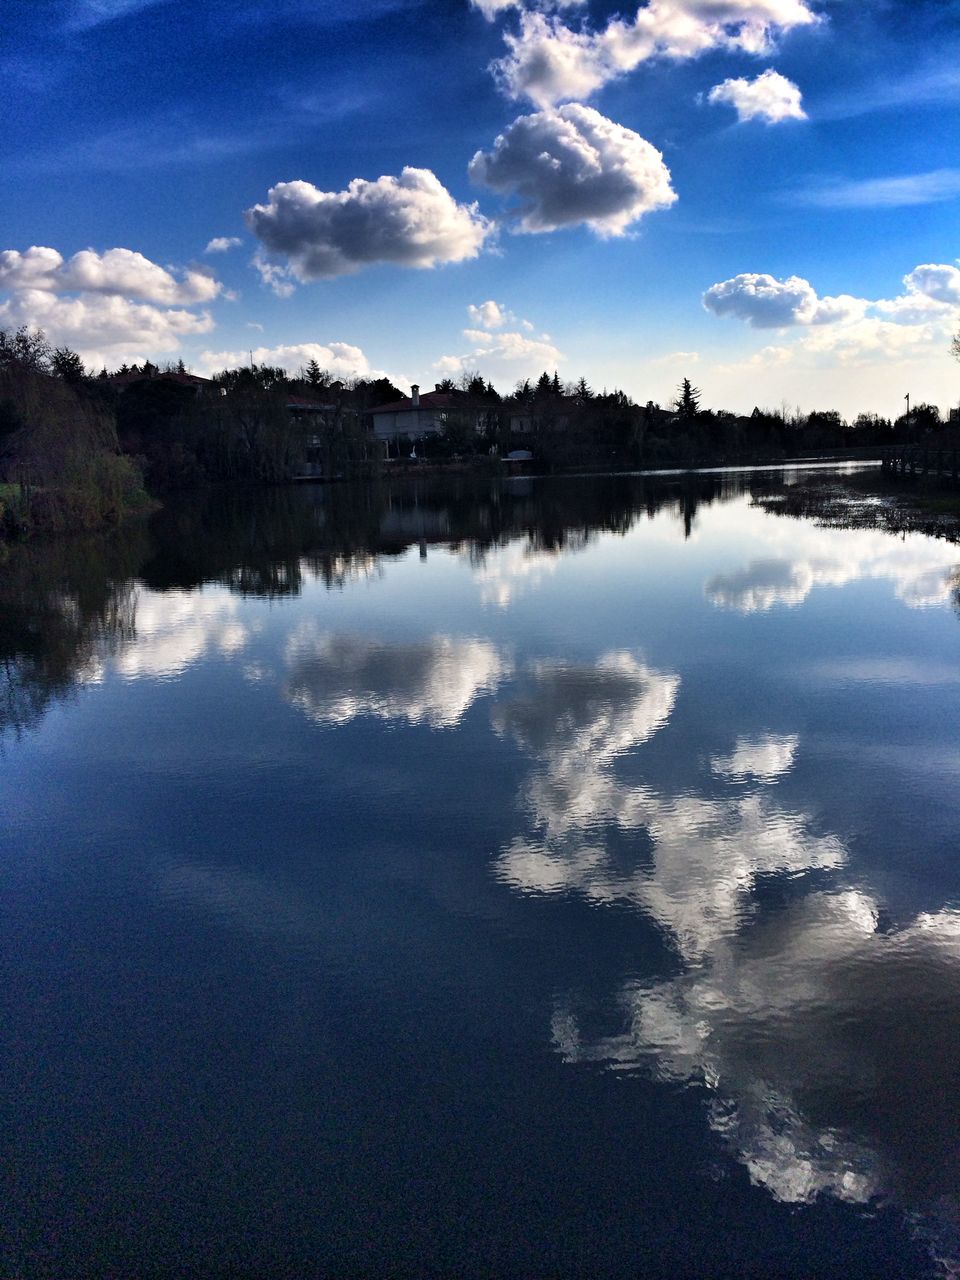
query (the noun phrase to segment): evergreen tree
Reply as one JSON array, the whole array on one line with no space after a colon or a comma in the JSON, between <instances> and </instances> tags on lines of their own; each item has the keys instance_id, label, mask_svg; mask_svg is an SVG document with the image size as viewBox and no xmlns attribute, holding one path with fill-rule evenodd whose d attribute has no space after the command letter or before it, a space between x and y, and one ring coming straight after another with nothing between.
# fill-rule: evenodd
<instances>
[{"instance_id":1,"label":"evergreen tree","mask_svg":"<svg viewBox=\"0 0 960 1280\"><path fill-rule=\"evenodd\" d=\"M51 372L57 377L66 382L76 386L82 382L85 376L85 369L79 354L66 347L61 347L56 349L51 359Z\"/></svg>"},{"instance_id":2,"label":"evergreen tree","mask_svg":"<svg viewBox=\"0 0 960 1280\"><path fill-rule=\"evenodd\" d=\"M700 390L692 385L689 378L684 378L678 390L679 394L675 404L679 416L684 420L690 420L695 419L699 411Z\"/></svg>"}]
</instances>

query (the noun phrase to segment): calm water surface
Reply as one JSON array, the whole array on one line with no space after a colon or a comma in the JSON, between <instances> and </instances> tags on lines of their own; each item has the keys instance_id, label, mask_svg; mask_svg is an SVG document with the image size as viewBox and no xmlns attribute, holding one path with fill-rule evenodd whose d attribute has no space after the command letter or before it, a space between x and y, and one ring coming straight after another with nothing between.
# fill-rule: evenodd
<instances>
[{"instance_id":1,"label":"calm water surface","mask_svg":"<svg viewBox=\"0 0 960 1280\"><path fill-rule=\"evenodd\" d=\"M770 477L752 474L289 490L177 503L125 538L15 548L0 569L0 798L5 1276L918 1276L953 1275L960 1254L960 626L954 596L960 548L930 538L817 527L751 505Z\"/></svg>"}]
</instances>

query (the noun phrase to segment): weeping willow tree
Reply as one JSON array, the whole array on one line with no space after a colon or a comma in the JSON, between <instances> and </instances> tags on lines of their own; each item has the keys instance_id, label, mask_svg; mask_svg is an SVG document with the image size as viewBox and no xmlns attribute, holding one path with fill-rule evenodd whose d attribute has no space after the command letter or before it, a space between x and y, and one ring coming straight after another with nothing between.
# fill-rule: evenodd
<instances>
[{"instance_id":1,"label":"weeping willow tree","mask_svg":"<svg viewBox=\"0 0 960 1280\"><path fill-rule=\"evenodd\" d=\"M22 330L13 335L0 332L0 474L7 485L5 495L18 523L51 532L94 528L119 522L126 514L146 504L140 471L131 459L120 455L114 415L109 405L88 392L73 363L60 351L51 353L40 331L32 334Z\"/></svg>"}]
</instances>

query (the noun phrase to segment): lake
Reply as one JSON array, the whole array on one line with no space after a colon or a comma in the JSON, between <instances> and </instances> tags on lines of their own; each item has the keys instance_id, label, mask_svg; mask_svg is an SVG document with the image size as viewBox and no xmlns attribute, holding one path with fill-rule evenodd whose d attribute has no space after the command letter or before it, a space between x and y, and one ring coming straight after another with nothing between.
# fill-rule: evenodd
<instances>
[{"instance_id":1,"label":"lake","mask_svg":"<svg viewBox=\"0 0 960 1280\"><path fill-rule=\"evenodd\" d=\"M960 1257L960 628L956 597L960 548L941 540L789 519L756 504L787 472L321 486L181 498L124 535L12 547L0 569L0 843L2 847L4 1276L909 1277L955 1275Z\"/></svg>"}]
</instances>

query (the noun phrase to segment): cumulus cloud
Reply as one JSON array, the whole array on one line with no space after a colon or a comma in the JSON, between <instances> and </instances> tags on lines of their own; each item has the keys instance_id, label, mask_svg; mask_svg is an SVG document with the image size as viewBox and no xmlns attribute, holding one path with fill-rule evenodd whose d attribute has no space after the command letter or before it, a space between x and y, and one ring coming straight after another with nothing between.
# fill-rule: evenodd
<instances>
[{"instance_id":1,"label":"cumulus cloud","mask_svg":"<svg viewBox=\"0 0 960 1280\"><path fill-rule=\"evenodd\" d=\"M357 378L377 378L385 375L382 370L374 369L362 349L351 344L331 341L329 344L305 343L256 348L252 352L229 350L202 352L196 366L203 372L209 374L223 369L248 365L251 355L254 363L283 368L294 374L314 360L320 367L340 379Z\"/></svg>"},{"instance_id":2,"label":"cumulus cloud","mask_svg":"<svg viewBox=\"0 0 960 1280\"><path fill-rule=\"evenodd\" d=\"M921 264L906 276L903 282L909 294L919 294L938 302L960 307L960 271L956 266L940 264Z\"/></svg>"},{"instance_id":3,"label":"cumulus cloud","mask_svg":"<svg viewBox=\"0 0 960 1280\"><path fill-rule=\"evenodd\" d=\"M478 305L468 304L468 313L473 324L487 330L499 329L515 317L493 300L489 300Z\"/></svg>"},{"instance_id":4,"label":"cumulus cloud","mask_svg":"<svg viewBox=\"0 0 960 1280\"><path fill-rule=\"evenodd\" d=\"M0 289L15 291L25 289L44 290L52 293L73 292L112 294L164 305L186 305L213 300L222 293L222 286L214 277L196 268L187 268L179 272L179 280L170 270L155 263L140 253L123 248L114 248L100 254L92 250L81 250L66 261L56 249L33 245L23 253L13 250L0 251Z\"/></svg>"},{"instance_id":5,"label":"cumulus cloud","mask_svg":"<svg viewBox=\"0 0 960 1280\"><path fill-rule=\"evenodd\" d=\"M120 360L137 360L178 349L182 337L209 332L214 326L211 316L205 312L197 313L180 308L165 309L113 295L88 294L77 297L61 297L45 290L29 289L16 294L0 306L0 326L42 328L54 345L65 345L77 350L87 364L101 365Z\"/></svg>"},{"instance_id":6,"label":"cumulus cloud","mask_svg":"<svg viewBox=\"0 0 960 1280\"><path fill-rule=\"evenodd\" d=\"M941 319L939 323L917 323L918 316L904 312L897 321L868 316L852 324L825 328L805 334L801 346L804 355L828 361L837 366L880 365L926 355L945 346L949 329Z\"/></svg>"},{"instance_id":7,"label":"cumulus cloud","mask_svg":"<svg viewBox=\"0 0 960 1280\"><path fill-rule=\"evenodd\" d=\"M492 68L502 88L512 98L526 97L541 107L588 97L610 81L657 57L683 61L718 48L761 54L769 53L778 34L819 21L804 0L652 0L639 8L633 21L615 18L600 32L573 29L556 18L537 12L522 12L519 31L504 33L509 53Z\"/></svg>"},{"instance_id":8,"label":"cumulus cloud","mask_svg":"<svg viewBox=\"0 0 960 1280\"><path fill-rule=\"evenodd\" d=\"M531 234L584 223L600 236L620 235L645 213L671 205L677 198L661 153L636 133L611 121L590 107L571 104L517 118L496 140L490 153L477 152L469 166L470 177L499 193L518 199L516 229Z\"/></svg>"},{"instance_id":9,"label":"cumulus cloud","mask_svg":"<svg viewBox=\"0 0 960 1280\"><path fill-rule=\"evenodd\" d=\"M0 292L9 295L0 305L0 324L43 329L54 345L67 345L77 350L87 363L104 364L114 360L140 359L176 350L184 336L208 332L214 325L210 313L187 308L225 296L220 282L196 266L178 270L161 266L137 252L118 247L101 253L87 249L66 259L57 250L46 246L33 246L24 251L12 250L0 251Z\"/></svg>"},{"instance_id":10,"label":"cumulus cloud","mask_svg":"<svg viewBox=\"0 0 960 1280\"><path fill-rule=\"evenodd\" d=\"M960 319L960 269L950 264L924 263L903 277L904 292L893 298L872 300L844 295L820 298L808 280L793 276L781 281L767 274L746 273L712 286L703 296L704 306L715 314L742 319L755 329L795 327L805 331L790 347L773 346L724 371L732 373L751 368L798 362L821 367L847 368L875 366L928 356L944 348Z\"/></svg>"},{"instance_id":11,"label":"cumulus cloud","mask_svg":"<svg viewBox=\"0 0 960 1280\"><path fill-rule=\"evenodd\" d=\"M282 182L269 190L267 203L254 205L245 215L248 226L267 252L282 259L282 270L300 282L349 274L379 262L421 268L477 257L493 226L479 213L476 205L459 204L430 170L405 167L399 177L382 176L375 181L354 179L344 191L326 192L305 181Z\"/></svg>"},{"instance_id":12,"label":"cumulus cloud","mask_svg":"<svg viewBox=\"0 0 960 1280\"><path fill-rule=\"evenodd\" d=\"M226 252L241 245L243 241L238 237L225 237L221 236L212 238L208 243L204 251L206 253L219 253Z\"/></svg>"},{"instance_id":13,"label":"cumulus cloud","mask_svg":"<svg viewBox=\"0 0 960 1280\"><path fill-rule=\"evenodd\" d=\"M478 9L488 21L492 21L501 14L506 12L517 5L520 0L471 0L472 7Z\"/></svg>"},{"instance_id":14,"label":"cumulus cloud","mask_svg":"<svg viewBox=\"0 0 960 1280\"><path fill-rule=\"evenodd\" d=\"M780 328L797 325L818 325L862 317L868 305L865 301L846 296L820 298L808 281L794 275L782 281L763 273L744 273L712 286L703 295L704 306L718 316L730 316L744 320L754 328Z\"/></svg>"},{"instance_id":15,"label":"cumulus cloud","mask_svg":"<svg viewBox=\"0 0 960 1280\"><path fill-rule=\"evenodd\" d=\"M801 103L801 93L798 86L774 70L768 69L751 81L744 78L728 79L713 87L708 94L708 102L715 104L728 104L734 107L740 121L761 120L767 123L775 123L790 119L803 120L807 118Z\"/></svg>"},{"instance_id":16,"label":"cumulus cloud","mask_svg":"<svg viewBox=\"0 0 960 1280\"><path fill-rule=\"evenodd\" d=\"M535 375L547 368L557 368L566 357L544 334L539 338L531 338L517 331L500 331L493 333L484 330L464 329L463 336L470 345L469 350L459 354L443 355L433 366L439 373L452 374L471 371L482 367L486 377L511 379Z\"/></svg>"}]
</instances>

